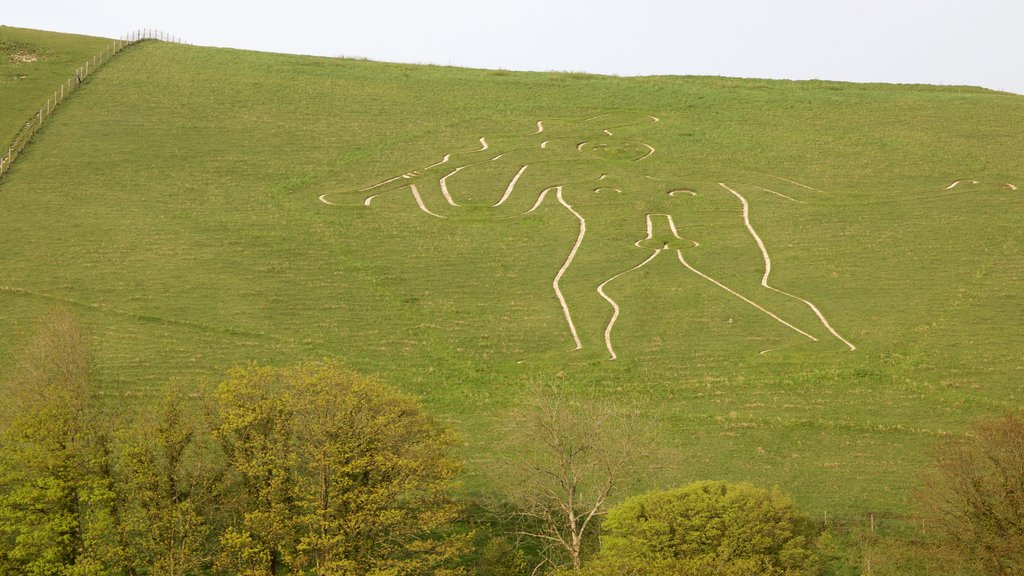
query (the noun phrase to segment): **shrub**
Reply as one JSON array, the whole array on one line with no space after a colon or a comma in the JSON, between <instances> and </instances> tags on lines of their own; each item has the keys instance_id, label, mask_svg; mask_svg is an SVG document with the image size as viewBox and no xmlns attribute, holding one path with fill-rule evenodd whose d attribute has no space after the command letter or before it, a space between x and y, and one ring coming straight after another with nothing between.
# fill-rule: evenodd
<instances>
[{"instance_id":1,"label":"shrub","mask_svg":"<svg viewBox=\"0 0 1024 576\"><path fill-rule=\"evenodd\" d=\"M603 526L602 551L590 570L593 574L652 575L673 574L694 576L708 574L731 576L790 576L820 574L822 565L814 548L815 532L809 519L799 512L791 500L775 490L767 491L748 484L733 484L717 481L703 481L673 490L647 493L625 501L611 510Z\"/></svg>"}]
</instances>

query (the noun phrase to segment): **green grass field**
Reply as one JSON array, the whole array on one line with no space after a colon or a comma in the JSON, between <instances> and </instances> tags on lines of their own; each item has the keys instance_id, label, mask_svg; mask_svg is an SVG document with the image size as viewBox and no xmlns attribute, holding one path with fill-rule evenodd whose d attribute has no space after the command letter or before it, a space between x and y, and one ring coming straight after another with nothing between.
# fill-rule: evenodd
<instances>
[{"instance_id":1,"label":"green grass field","mask_svg":"<svg viewBox=\"0 0 1024 576\"><path fill-rule=\"evenodd\" d=\"M61 84L75 74L75 70L111 44L109 39L0 26L0 104L0 140L6 153L6 146L32 117Z\"/></svg>"},{"instance_id":2,"label":"green grass field","mask_svg":"<svg viewBox=\"0 0 1024 576\"><path fill-rule=\"evenodd\" d=\"M565 73L512 73L209 49L147 41L123 51L64 103L0 184L0 354L5 362L35 321L55 300L73 304L96 337L98 374L112 404L139 402L172 377L206 386L226 368L253 360L278 364L330 355L423 398L432 413L463 431L471 490L480 487L505 410L531 380L558 381L614 399L636 395L665 428L664 467L652 483L669 487L697 479L744 480L789 491L814 516L901 512L937 437L1021 404L1024 340L1024 134L1024 97L979 89L680 77L621 78ZM852 351L802 301L762 286L765 258L744 220L742 197L772 263L769 285L815 304ZM604 336L614 307L596 291L600 285L620 309L610 337L617 359L612 362ZM559 285L580 340L579 351L552 283L561 270ZM359 190L397 176L398 180L363 193ZM503 203L496 207L516 174L521 176ZM462 165L446 182L449 203L438 181Z\"/></svg>"}]
</instances>

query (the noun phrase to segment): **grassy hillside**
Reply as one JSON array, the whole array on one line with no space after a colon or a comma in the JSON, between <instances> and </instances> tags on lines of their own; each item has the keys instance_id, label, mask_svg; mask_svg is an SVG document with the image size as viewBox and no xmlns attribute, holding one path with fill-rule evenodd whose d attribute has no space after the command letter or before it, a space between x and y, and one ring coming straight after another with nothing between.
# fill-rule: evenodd
<instances>
[{"instance_id":1,"label":"grassy hillside","mask_svg":"<svg viewBox=\"0 0 1024 576\"><path fill-rule=\"evenodd\" d=\"M0 104L0 141L6 152L6 147L21 128L62 83L75 73L77 68L109 46L111 41L103 38L67 34L0 26Z\"/></svg>"},{"instance_id":2,"label":"grassy hillside","mask_svg":"<svg viewBox=\"0 0 1024 576\"><path fill-rule=\"evenodd\" d=\"M1021 403L1024 303L1024 139L1024 97L975 89L676 77L618 78L575 74L484 71L196 48L148 41L129 48L68 102L0 184L0 352L4 358L53 300L74 303L97 336L99 373L113 403L135 401L172 376L202 385L233 364L334 356L424 398L432 412L465 432L471 473L485 471L504 409L531 379L559 380L615 398L637 392L666 429L665 467L654 483L673 486L697 478L745 480L790 490L813 515L900 511L935 438ZM598 288L620 309L607 343L604 336L615 309ZM765 252L772 268L764 287Z\"/></svg>"}]
</instances>

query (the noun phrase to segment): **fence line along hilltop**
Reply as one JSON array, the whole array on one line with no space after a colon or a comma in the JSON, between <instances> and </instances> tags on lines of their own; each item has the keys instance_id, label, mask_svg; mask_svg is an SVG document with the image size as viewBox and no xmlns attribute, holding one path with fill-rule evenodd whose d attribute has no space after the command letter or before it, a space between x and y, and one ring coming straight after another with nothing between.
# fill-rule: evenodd
<instances>
[{"instance_id":1,"label":"fence line along hilltop","mask_svg":"<svg viewBox=\"0 0 1024 576\"><path fill-rule=\"evenodd\" d=\"M7 148L6 152L0 158L0 179L10 169L11 165L58 106L73 92L80 86L85 79L126 47L141 41L152 40L185 44L180 38L155 29L138 29L114 41L108 47L76 69L74 75L70 77L55 90L24 125Z\"/></svg>"}]
</instances>

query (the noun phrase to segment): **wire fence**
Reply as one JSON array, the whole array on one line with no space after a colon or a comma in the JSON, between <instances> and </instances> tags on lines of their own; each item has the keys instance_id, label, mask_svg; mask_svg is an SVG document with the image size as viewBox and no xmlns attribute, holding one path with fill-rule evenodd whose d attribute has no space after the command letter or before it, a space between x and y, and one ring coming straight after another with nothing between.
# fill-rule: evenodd
<instances>
[{"instance_id":1,"label":"wire fence","mask_svg":"<svg viewBox=\"0 0 1024 576\"><path fill-rule=\"evenodd\" d=\"M85 79L126 47L144 40L155 40L185 44L179 38L158 30L150 29L141 29L132 32L115 41L101 52L80 66L68 80L61 84L21 129L8 147L5 154L0 157L0 178L9 171L12 164L55 110L68 96L79 88Z\"/></svg>"}]
</instances>

